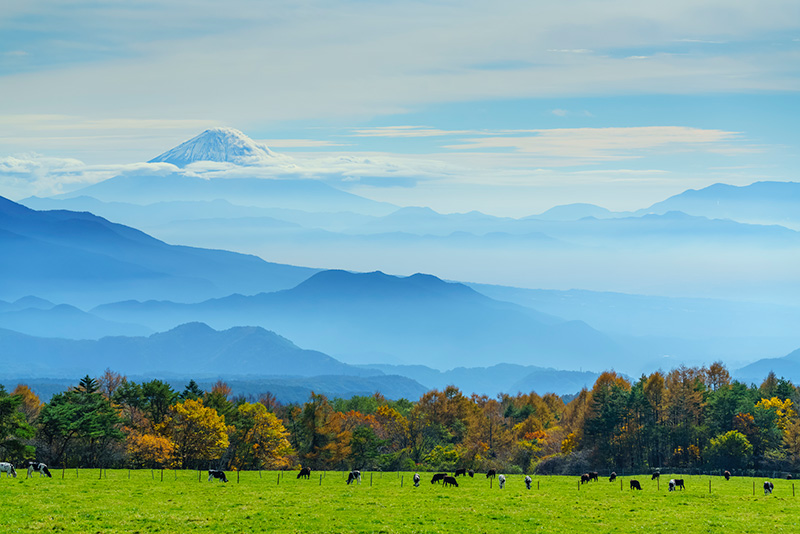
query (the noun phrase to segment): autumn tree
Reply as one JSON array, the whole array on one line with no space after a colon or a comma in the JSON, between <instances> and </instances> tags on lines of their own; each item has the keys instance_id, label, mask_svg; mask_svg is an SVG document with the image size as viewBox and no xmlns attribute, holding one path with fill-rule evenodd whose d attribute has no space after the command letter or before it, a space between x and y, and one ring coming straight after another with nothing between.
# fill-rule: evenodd
<instances>
[{"instance_id":1,"label":"autumn tree","mask_svg":"<svg viewBox=\"0 0 800 534\"><path fill-rule=\"evenodd\" d=\"M179 465L184 468L199 466L201 461L207 461L219 458L229 445L229 440L224 419L213 408L205 407L202 400L187 400L182 403L175 404L169 408L163 422L155 427L162 435L170 439L176 446L175 452Z\"/></svg>"},{"instance_id":2,"label":"autumn tree","mask_svg":"<svg viewBox=\"0 0 800 534\"><path fill-rule=\"evenodd\" d=\"M133 465L137 467L150 468L156 468L171 467L175 466L176 458L176 445L167 437L153 433L141 433L133 431L126 434L126 450Z\"/></svg>"},{"instance_id":3,"label":"autumn tree","mask_svg":"<svg viewBox=\"0 0 800 534\"><path fill-rule=\"evenodd\" d=\"M28 423L33 423L38 416L43 404L35 393L25 384L18 384L11 393L12 396L18 396L22 398L22 401L19 408Z\"/></svg>"},{"instance_id":4,"label":"autumn tree","mask_svg":"<svg viewBox=\"0 0 800 534\"><path fill-rule=\"evenodd\" d=\"M234 452L232 463L238 469L256 468L275 469L283 469L291 466L291 456L295 453L287 439L288 433L279 419L261 403L243 403L237 407L237 414L233 422L234 429L231 438L231 446Z\"/></svg>"}]
</instances>

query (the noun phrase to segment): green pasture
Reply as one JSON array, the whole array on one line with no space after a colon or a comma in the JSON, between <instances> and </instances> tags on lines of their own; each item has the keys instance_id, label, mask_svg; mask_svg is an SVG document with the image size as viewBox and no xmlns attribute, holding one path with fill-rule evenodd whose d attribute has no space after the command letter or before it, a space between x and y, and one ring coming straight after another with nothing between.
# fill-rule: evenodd
<instances>
[{"instance_id":1,"label":"green pasture","mask_svg":"<svg viewBox=\"0 0 800 534\"><path fill-rule=\"evenodd\" d=\"M208 532L406 533L619 532L714 532L751 533L800 532L800 482L774 479L775 489L772 496L763 496L763 479L685 476L686 491L667 492L668 474L662 475L660 487L646 475L637 476L643 491L630 491L627 476L612 483L606 479L581 485L578 477L533 477L532 490L526 490L522 475L508 475L505 490L478 474L474 479L460 476L458 489L430 483L431 473L423 473L420 488L413 487L412 473L363 473L361 484L346 486L344 472L312 472L311 480L296 480L296 472L240 472L227 472L230 483L208 482L206 474L195 471L162 471L142 470L73 470L54 470L52 479L38 477L0 478L0 532L163 533Z\"/></svg>"}]
</instances>

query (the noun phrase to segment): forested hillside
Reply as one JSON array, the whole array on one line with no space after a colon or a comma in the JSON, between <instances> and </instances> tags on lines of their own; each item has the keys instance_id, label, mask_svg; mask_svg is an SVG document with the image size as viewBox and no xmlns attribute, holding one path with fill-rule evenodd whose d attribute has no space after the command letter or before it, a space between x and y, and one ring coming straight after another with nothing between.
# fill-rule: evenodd
<instances>
[{"instance_id":1,"label":"forested hillside","mask_svg":"<svg viewBox=\"0 0 800 534\"><path fill-rule=\"evenodd\" d=\"M246 469L287 468L302 465L317 469L446 470L464 467L482 471L493 468L510 473L574 474L593 469L764 469L789 472L800 470L800 419L795 408L800 400L800 388L771 374L759 386L735 382L720 362L705 368L681 368L645 375L633 382L613 372L603 372L590 390L584 389L567 403L555 394L528 393L466 396L454 386L428 391L417 400L389 400L377 393L345 400L314 394L303 404L282 404L268 391L257 397L232 397L230 387L220 380L207 392L191 380L181 392L158 379L137 383L109 370L96 379L86 375L76 387L55 395L45 404L23 383L9 393L0 388L0 449L3 459L18 462L31 456L54 466L112 467L121 466Z\"/></svg>"}]
</instances>

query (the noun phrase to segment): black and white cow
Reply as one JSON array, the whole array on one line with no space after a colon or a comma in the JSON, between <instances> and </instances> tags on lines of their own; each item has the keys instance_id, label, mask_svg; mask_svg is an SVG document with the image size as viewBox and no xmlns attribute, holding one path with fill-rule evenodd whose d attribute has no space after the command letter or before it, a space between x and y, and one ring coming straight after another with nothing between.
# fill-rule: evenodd
<instances>
[{"instance_id":1,"label":"black and white cow","mask_svg":"<svg viewBox=\"0 0 800 534\"><path fill-rule=\"evenodd\" d=\"M297 477L297 479L303 478L308 479L310 478L311 470L309 467L302 467Z\"/></svg>"},{"instance_id":2,"label":"black and white cow","mask_svg":"<svg viewBox=\"0 0 800 534\"><path fill-rule=\"evenodd\" d=\"M675 479L671 479L669 482L669 487L668 491L673 492L671 491L675 491L676 484L676 480Z\"/></svg>"},{"instance_id":3,"label":"black and white cow","mask_svg":"<svg viewBox=\"0 0 800 534\"><path fill-rule=\"evenodd\" d=\"M470 478L474 478L474 474L475 474L474 470L470 469L469 469L467 473Z\"/></svg>"},{"instance_id":4,"label":"black and white cow","mask_svg":"<svg viewBox=\"0 0 800 534\"><path fill-rule=\"evenodd\" d=\"M420 475L417 473L415 473L413 477L414 485L415 487L419 487L420 481Z\"/></svg>"},{"instance_id":5,"label":"black and white cow","mask_svg":"<svg viewBox=\"0 0 800 534\"><path fill-rule=\"evenodd\" d=\"M33 472L38 472L41 476L45 476L52 479L52 475L49 470L46 464L32 460L26 460L23 464L23 468L27 468L27 478L31 477Z\"/></svg>"},{"instance_id":6,"label":"black and white cow","mask_svg":"<svg viewBox=\"0 0 800 534\"><path fill-rule=\"evenodd\" d=\"M531 488L532 480L530 476L526 475L525 479L524 480L527 489L530 490Z\"/></svg>"},{"instance_id":7,"label":"black and white cow","mask_svg":"<svg viewBox=\"0 0 800 534\"><path fill-rule=\"evenodd\" d=\"M498 480L500 489L503 489L506 481L505 475L501 474L498 476Z\"/></svg>"},{"instance_id":8,"label":"black and white cow","mask_svg":"<svg viewBox=\"0 0 800 534\"><path fill-rule=\"evenodd\" d=\"M229 482L223 470L217 470L209 469L208 472L209 475L208 480L210 482L215 479L219 480L226 483Z\"/></svg>"},{"instance_id":9,"label":"black and white cow","mask_svg":"<svg viewBox=\"0 0 800 534\"><path fill-rule=\"evenodd\" d=\"M615 472L612 472L609 478L609 482L613 482L616 480L617 476Z\"/></svg>"},{"instance_id":10,"label":"black and white cow","mask_svg":"<svg viewBox=\"0 0 800 534\"><path fill-rule=\"evenodd\" d=\"M13 465L7 462L0 462L0 473L6 473L6 477L12 477L16 478L17 474L15 469Z\"/></svg>"},{"instance_id":11,"label":"black and white cow","mask_svg":"<svg viewBox=\"0 0 800 534\"><path fill-rule=\"evenodd\" d=\"M353 470L349 473L348 477L347 482L348 485L355 481L360 484L361 478L361 474L359 470Z\"/></svg>"},{"instance_id":12,"label":"black and white cow","mask_svg":"<svg viewBox=\"0 0 800 534\"><path fill-rule=\"evenodd\" d=\"M723 474L723 475L726 480L730 480L731 476L731 473L727 470L725 470Z\"/></svg>"},{"instance_id":13,"label":"black and white cow","mask_svg":"<svg viewBox=\"0 0 800 534\"><path fill-rule=\"evenodd\" d=\"M769 481L765 481L763 486L764 488L764 494L767 495L771 494L774 488L774 484L773 483Z\"/></svg>"}]
</instances>

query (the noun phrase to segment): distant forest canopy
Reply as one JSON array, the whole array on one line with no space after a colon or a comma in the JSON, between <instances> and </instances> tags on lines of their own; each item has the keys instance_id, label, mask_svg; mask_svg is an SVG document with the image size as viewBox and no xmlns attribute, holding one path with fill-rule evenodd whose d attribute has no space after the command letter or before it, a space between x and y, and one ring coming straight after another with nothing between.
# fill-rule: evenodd
<instances>
[{"instance_id":1,"label":"distant forest canopy","mask_svg":"<svg viewBox=\"0 0 800 534\"><path fill-rule=\"evenodd\" d=\"M221 381L205 392L192 379L181 392L159 380L137 383L108 369L100 378L84 377L77 386L55 395L45 404L26 385L20 383L10 394L0 385L0 460L16 463L33 457L54 467L99 467L263 469L294 469L304 465L316 470L422 470L451 471L459 467L483 471L493 468L506 473L578 474L591 470L706 469L800 471L800 388L772 373L758 386L733 381L721 362L705 367L679 367L666 373L658 371L632 382L612 371L602 373L591 389L584 389L567 403L555 394L465 395L454 386L429 391L415 402L404 399L391 401L378 394L333 400L313 392L305 404L280 404L270 392L255 398L233 397L227 384Z\"/></svg>"}]
</instances>

